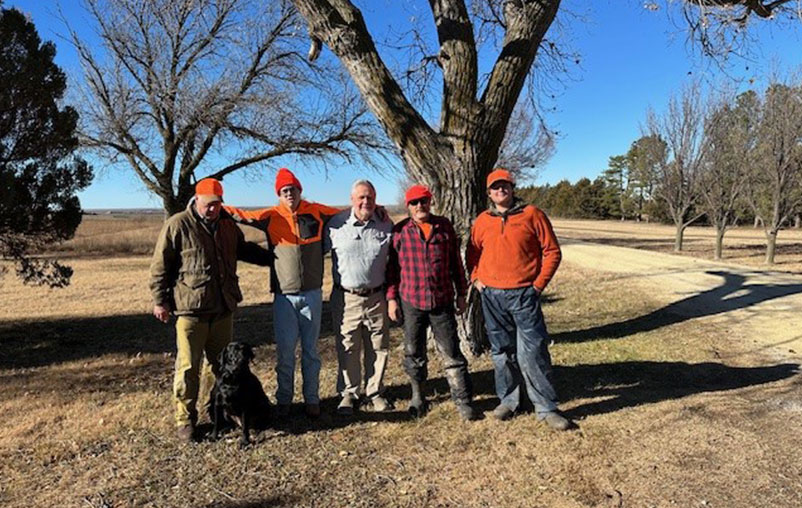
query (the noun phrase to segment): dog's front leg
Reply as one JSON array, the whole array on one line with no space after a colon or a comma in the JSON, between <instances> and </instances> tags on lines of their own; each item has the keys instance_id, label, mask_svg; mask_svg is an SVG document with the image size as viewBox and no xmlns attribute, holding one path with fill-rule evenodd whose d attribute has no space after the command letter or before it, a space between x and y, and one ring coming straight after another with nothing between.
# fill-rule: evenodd
<instances>
[{"instance_id":1,"label":"dog's front leg","mask_svg":"<svg viewBox=\"0 0 802 508\"><path fill-rule=\"evenodd\" d=\"M249 418L248 411L244 410L242 413L242 420L241 424L242 430L242 435L240 443L241 448L247 447L250 443L249 430Z\"/></svg>"}]
</instances>

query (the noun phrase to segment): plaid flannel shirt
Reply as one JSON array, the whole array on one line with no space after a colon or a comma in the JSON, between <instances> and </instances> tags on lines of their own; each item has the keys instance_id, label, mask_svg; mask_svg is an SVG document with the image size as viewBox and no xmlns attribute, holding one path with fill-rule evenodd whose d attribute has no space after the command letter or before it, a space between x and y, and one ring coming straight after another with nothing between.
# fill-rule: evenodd
<instances>
[{"instance_id":1,"label":"plaid flannel shirt","mask_svg":"<svg viewBox=\"0 0 802 508\"><path fill-rule=\"evenodd\" d=\"M431 215L432 232L428 240L424 239L423 232L409 217L394 226L392 232L392 243L387 272L387 299L401 298L420 310L429 310L453 304L455 292L459 296L465 296L467 292L466 278L459 250L459 240L450 221L444 217Z\"/></svg>"}]
</instances>

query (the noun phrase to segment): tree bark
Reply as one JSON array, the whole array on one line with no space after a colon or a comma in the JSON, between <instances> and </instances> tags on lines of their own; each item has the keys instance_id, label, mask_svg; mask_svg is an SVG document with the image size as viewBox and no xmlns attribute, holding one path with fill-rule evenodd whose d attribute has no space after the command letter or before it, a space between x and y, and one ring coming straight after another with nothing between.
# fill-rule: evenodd
<instances>
[{"instance_id":1,"label":"tree bark","mask_svg":"<svg viewBox=\"0 0 802 508\"><path fill-rule=\"evenodd\" d=\"M770 265L774 265L775 261L776 243L778 232L776 231L766 231L767 243L765 264Z\"/></svg>"},{"instance_id":2,"label":"tree bark","mask_svg":"<svg viewBox=\"0 0 802 508\"><path fill-rule=\"evenodd\" d=\"M722 260L723 244L723 240L726 230L726 228L720 225L716 225L716 239L714 257L715 260Z\"/></svg>"},{"instance_id":3,"label":"tree bark","mask_svg":"<svg viewBox=\"0 0 802 508\"><path fill-rule=\"evenodd\" d=\"M675 237L674 252L681 252L683 247L684 231L686 226L683 224L677 224L676 229Z\"/></svg>"}]
</instances>

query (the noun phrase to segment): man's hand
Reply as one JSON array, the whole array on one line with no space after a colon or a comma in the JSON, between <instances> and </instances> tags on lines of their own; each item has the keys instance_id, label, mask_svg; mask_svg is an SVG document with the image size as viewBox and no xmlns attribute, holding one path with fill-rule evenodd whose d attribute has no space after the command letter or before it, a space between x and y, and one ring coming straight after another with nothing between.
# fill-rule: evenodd
<instances>
[{"instance_id":1,"label":"man's hand","mask_svg":"<svg viewBox=\"0 0 802 508\"><path fill-rule=\"evenodd\" d=\"M535 286L533 286L533 288L536 294L536 296L540 297L540 294L541 296L543 290L542 290Z\"/></svg>"},{"instance_id":2,"label":"man's hand","mask_svg":"<svg viewBox=\"0 0 802 508\"><path fill-rule=\"evenodd\" d=\"M464 296L458 296L456 299L456 315L462 315L465 311L467 307L466 300Z\"/></svg>"},{"instance_id":3,"label":"man's hand","mask_svg":"<svg viewBox=\"0 0 802 508\"><path fill-rule=\"evenodd\" d=\"M388 315L391 320L395 322L400 322L401 318L401 312L398 303L396 299L388 300Z\"/></svg>"},{"instance_id":4,"label":"man's hand","mask_svg":"<svg viewBox=\"0 0 802 508\"><path fill-rule=\"evenodd\" d=\"M473 287L481 293L485 288L486 286L478 279L476 279L473 283Z\"/></svg>"},{"instance_id":5,"label":"man's hand","mask_svg":"<svg viewBox=\"0 0 802 508\"><path fill-rule=\"evenodd\" d=\"M155 305L153 309L153 315L159 320L164 323L168 323L170 316L170 311L169 306L165 305Z\"/></svg>"}]
</instances>

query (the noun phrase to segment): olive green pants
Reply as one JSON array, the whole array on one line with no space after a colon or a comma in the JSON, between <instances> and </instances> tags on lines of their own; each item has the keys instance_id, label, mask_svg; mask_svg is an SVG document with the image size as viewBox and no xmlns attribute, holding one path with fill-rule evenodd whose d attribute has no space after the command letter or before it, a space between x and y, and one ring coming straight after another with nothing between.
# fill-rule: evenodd
<instances>
[{"instance_id":1,"label":"olive green pants","mask_svg":"<svg viewBox=\"0 0 802 508\"><path fill-rule=\"evenodd\" d=\"M204 377L211 376L212 380L203 384L210 389L218 372L218 355L233 338L233 313L227 312L222 314L198 316L179 316L176 323L176 341L177 347L173 391L173 400L175 408L175 422L178 427L197 422L197 404L201 382L201 370ZM202 370L202 362L205 355L207 362ZM204 394L207 400L208 394Z\"/></svg>"}]
</instances>

